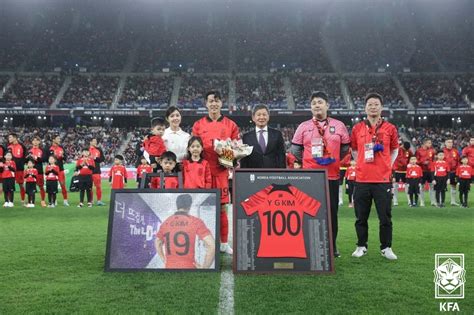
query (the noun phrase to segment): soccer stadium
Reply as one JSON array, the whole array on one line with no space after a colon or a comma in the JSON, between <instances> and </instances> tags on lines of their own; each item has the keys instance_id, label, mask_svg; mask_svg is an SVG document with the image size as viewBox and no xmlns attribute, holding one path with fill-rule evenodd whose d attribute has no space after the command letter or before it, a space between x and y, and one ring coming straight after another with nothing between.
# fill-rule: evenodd
<instances>
[{"instance_id":1,"label":"soccer stadium","mask_svg":"<svg viewBox=\"0 0 474 315\"><path fill-rule=\"evenodd\" d=\"M287 1L249 0L119 0L115 1L43 0L3 0L0 4L0 198L0 314L34 313L283 314L434 314L446 311L474 314L474 283L470 268L474 260L474 199L470 190L474 170L474 0Z\"/></svg>"}]
</instances>

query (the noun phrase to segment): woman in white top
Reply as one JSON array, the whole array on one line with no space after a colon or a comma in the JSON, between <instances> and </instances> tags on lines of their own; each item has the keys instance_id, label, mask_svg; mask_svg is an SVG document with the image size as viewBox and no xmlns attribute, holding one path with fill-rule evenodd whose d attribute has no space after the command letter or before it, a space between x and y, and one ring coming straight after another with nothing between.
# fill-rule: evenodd
<instances>
[{"instance_id":1,"label":"woman in white top","mask_svg":"<svg viewBox=\"0 0 474 315\"><path fill-rule=\"evenodd\" d=\"M182 117L180 109L174 106L170 106L165 113L165 117L170 126L165 130L163 137L164 142L166 147L168 151L171 151L176 154L178 163L180 162L186 157L187 153L187 146L190 136L187 132L183 131L180 127Z\"/></svg>"}]
</instances>

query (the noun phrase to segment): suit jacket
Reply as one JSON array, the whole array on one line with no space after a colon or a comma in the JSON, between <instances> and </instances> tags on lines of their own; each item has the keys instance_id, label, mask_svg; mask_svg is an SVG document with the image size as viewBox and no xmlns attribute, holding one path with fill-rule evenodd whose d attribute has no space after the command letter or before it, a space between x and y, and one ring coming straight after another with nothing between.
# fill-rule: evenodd
<instances>
[{"instance_id":1,"label":"suit jacket","mask_svg":"<svg viewBox=\"0 0 474 315\"><path fill-rule=\"evenodd\" d=\"M255 129L253 129L249 132L243 135L242 139L243 143L253 146L253 150L251 154L240 161L241 168L286 168L286 155L283 137L279 130L268 128L268 138L265 152L263 152L258 142Z\"/></svg>"}]
</instances>

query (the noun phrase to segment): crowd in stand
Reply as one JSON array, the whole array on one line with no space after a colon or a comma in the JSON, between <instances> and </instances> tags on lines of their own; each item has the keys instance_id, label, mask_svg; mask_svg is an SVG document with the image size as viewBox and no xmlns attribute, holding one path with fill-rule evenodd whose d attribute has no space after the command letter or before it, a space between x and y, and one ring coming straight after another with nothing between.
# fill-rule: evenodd
<instances>
[{"instance_id":1,"label":"crowd in stand","mask_svg":"<svg viewBox=\"0 0 474 315\"><path fill-rule=\"evenodd\" d=\"M25 108L36 107L41 108L48 107L52 104L60 89L64 80L61 76L18 76L13 83L0 100L0 103L8 104L10 106L21 106ZM2 84L6 83L4 80Z\"/></svg>"},{"instance_id":2,"label":"crowd in stand","mask_svg":"<svg viewBox=\"0 0 474 315\"><path fill-rule=\"evenodd\" d=\"M340 86L340 82L337 77L328 75L324 76L295 75L292 75L291 80L294 101L297 109L310 108L309 96L316 91L326 91L329 97L329 101L331 108L335 109L340 108L347 108L344 101Z\"/></svg>"},{"instance_id":3,"label":"crowd in stand","mask_svg":"<svg viewBox=\"0 0 474 315\"><path fill-rule=\"evenodd\" d=\"M456 88L452 78L436 76L402 76L401 79L404 87L415 107L422 108L441 108L445 107L458 108L464 108L468 106L467 102L464 100L460 90Z\"/></svg>"},{"instance_id":4,"label":"crowd in stand","mask_svg":"<svg viewBox=\"0 0 474 315\"><path fill-rule=\"evenodd\" d=\"M206 106L203 104L205 91L213 90L215 89L220 91L222 96L223 106L227 106L229 91L229 80L227 76L194 75L184 75L182 78L178 101L178 107L183 108L202 108Z\"/></svg>"},{"instance_id":5,"label":"crowd in stand","mask_svg":"<svg viewBox=\"0 0 474 315\"><path fill-rule=\"evenodd\" d=\"M236 91L236 104L238 108L250 108L257 104L266 104L271 109L288 108L285 91L283 87L282 77L280 75L260 76L242 76L244 75L235 77Z\"/></svg>"},{"instance_id":6,"label":"crowd in stand","mask_svg":"<svg viewBox=\"0 0 474 315\"><path fill-rule=\"evenodd\" d=\"M112 104L119 82L119 78L110 76L74 76L61 102L57 107L64 107L69 108L77 106L82 106L86 108L94 107L95 108L107 108Z\"/></svg>"},{"instance_id":7,"label":"crowd in stand","mask_svg":"<svg viewBox=\"0 0 474 315\"><path fill-rule=\"evenodd\" d=\"M386 76L365 76L363 77L345 77L353 103L356 108L364 108L365 106L364 97L370 92L377 92L384 96L384 105L391 108L400 108L407 107L399 93L399 90L390 77Z\"/></svg>"},{"instance_id":8,"label":"crowd in stand","mask_svg":"<svg viewBox=\"0 0 474 315\"><path fill-rule=\"evenodd\" d=\"M128 77L117 108L135 108L139 107L144 108L160 108L162 109L168 107L173 89L173 78L168 76L164 77L150 77L135 76L131 77Z\"/></svg>"}]
</instances>

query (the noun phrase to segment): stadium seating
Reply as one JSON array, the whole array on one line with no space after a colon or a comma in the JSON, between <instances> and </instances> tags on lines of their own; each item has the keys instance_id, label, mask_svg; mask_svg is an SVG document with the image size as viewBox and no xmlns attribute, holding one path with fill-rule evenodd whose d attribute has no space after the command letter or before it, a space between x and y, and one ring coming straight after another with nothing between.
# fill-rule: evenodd
<instances>
[{"instance_id":1,"label":"stadium seating","mask_svg":"<svg viewBox=\"0 0 474 315\"><path fill-rule=\"evenodd\" d=\"M462 97L460 91L456 89L452 78L441 76L402 76L401 81L413 104L419 108L465 108L469 106Z\"/></svg>"},{"instance_id":2,"label":"stadium seating","mask_svg":"<svg viewBox=\"0 0 474 315\"><path fill-rule=\"evenodd\" d=\"M334 109L347 108L341 90L339 80L336 76L331 76L327 75L321 76L297 75L292 75L291 80L294 100L297 109L305 109L310 108L310 97L313 92L318 91L324 91L328 94L330 106Z\"/></svg>"},{"instance_id":3,"label":"stadium seating","mask_svg":"<svg viewBox=\"0 0 474 315\"><path fill-rule=\"evenodd\" d=\"M282 77L278 75L262 76L242 76L236 76L236 105L240 108L252 107L257 104L266 104L271 109L283 109L288 108L285 92L283 86Z\"/></svg>"},{"instance_id":4,"label":"stadium seating","mask_svg":"<svg viewBox=\"0 0 474 315\"><path fill-rule=\"evenodd\" d=\"M71 108L79 106L86 108L99 108L106 109L111 105L114 97L117 90L119 79L118 77L102 76L74 76L72 81L61 102L58 106L60 108Z\"/></svg>"},{"instance_id":5,"label":"stadium seating","mask_svg":"<svg viewBox=\"0 0 474 315\"><path fill-rule=\"evenodd\" d=\"M117 108L121 109L138 108L156 108L163 109L168 108L173 88L173 77L166 77L134 76L127 78L127 81Z\"/></svg>"},{"instance_id":6,"label":"stadium seating","mask_svg":"<svg viewBox=\"0 0 474 315\"><path fill-rule=\"evenodd\" d=\"M15 78L15 80L11 87L6 92L0 102L2 107L20 106L23 108L48 108L53 102L64 80L61 76L20 76Z\"/></svg>"},{"instance_id":7,"label":"stadium seating","mask_svg":"<svg viewBox=\"0 0 474 315\"><path fill-rule=\"evenodd\" d=\"M355 108L364 108L365 106L364 97L370 92L376 92L384 96L384 106L391 108L405 108L407 107L399 93L399 90L389 76L364 76L362 77L345 77L345 80L349 89Z\"/></svg>"},{"instance_id":8,"label":"stadium seating","mask_svg":"<svg viewBox=\"0 0 474 315\"><path fill-rule=\"evenodd\" d=\"M197 108L201 108L205 107L204 99L206 91L213 90L218 90L221 94L224 107L227 107L228 100L229 82L228 78L225 76L213 76L205 75L201 76L195 75L183 75L181 86L179 93L178 106L186 109Z\"/></svg>"}]
</instances>

